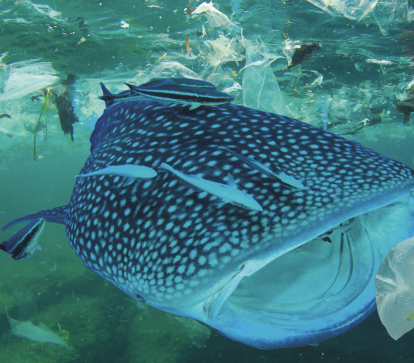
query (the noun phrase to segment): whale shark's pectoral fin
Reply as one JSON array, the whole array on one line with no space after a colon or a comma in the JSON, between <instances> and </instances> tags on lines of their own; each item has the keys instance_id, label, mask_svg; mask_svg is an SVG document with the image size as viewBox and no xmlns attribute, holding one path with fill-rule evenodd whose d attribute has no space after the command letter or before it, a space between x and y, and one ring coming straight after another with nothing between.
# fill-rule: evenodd
<instances>
[{"instance_id":1,"label":"whale shark's pectoral fin","mask_svg":"<svg viewBox=\"0 0 414 363\"><path fill-rule=\"evenodd\" d=\"M36 219L43 218L48 222L61 224L65 224L65 222L67 211L67 206L58 207L53 209L45 210L19 218L5 225L1 230L5 230L14 225L23 222L32 221Z\"/></svg>"}]
</instances>

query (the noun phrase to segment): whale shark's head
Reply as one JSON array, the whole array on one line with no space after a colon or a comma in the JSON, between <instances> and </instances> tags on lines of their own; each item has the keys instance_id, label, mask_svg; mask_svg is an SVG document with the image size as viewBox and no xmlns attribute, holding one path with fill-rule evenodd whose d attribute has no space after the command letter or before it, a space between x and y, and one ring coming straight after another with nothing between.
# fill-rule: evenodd
<instances>
[{"instance_id":1,"label":"whale shark's head","mask_svg":"<svg viewBox=\"0 0 414 363\"><path fill-rule=\"evenodd\" d=\"M171 173L159 173L155 178L124 185L122 177L106 175L78 179L66 215L66 230L71 246L88 267L133 297L162 310L202 321L232 339L264 349L312 344L344 332L359 323L375 309L374 278L382 258L393 245L413 235L413 200L411 193L414 183L414 172L403 164L380 155L359 144L293 119L229 104L192 110L182 105L163 106L153 102L121 102L108 108L99 120L91 137L91 154L82 170L83 174L111 165L137 164L157 169L163 162L188 175L195 175L223 184L228 174L232 174L238 187L261 204L263 211L252 211L222 202L206 191L192 192ZM224 147L251 158L268 168L280 170L304 187L298 188L267 176L229 153L224 153L217 147Z\"/></svg>"}]
</instances>

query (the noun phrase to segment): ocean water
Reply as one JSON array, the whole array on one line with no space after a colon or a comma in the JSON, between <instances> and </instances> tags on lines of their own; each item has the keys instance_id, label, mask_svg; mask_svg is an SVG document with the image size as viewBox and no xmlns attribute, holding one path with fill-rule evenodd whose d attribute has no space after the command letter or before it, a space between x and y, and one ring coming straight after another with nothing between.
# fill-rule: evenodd
<instances>
[{"instance_id":1,"label":"ocean water","mask_svg":"<svg viewBox=\"0 0 414 363\"><path fill-rule=\"evenodd\" d=\"M378 152L414 167L413 121L403 123L403 115L396 110L396 105L410 96L410 84L414 79L411 59L414 55L414 29L410 21L410 1L380 1L370 10L357 1L342 1L347 7L322 9L305 0L279 1L216 1L213 6L220 12L188 16L201 2L148 1L53 1L3 0L0 4L0 115L8 115L0 119L0 226L26 214L68 204L75 180L73 176L79 172L89 154L89 136L105 105L96 97L101 94L99 82L103 81L112 92L125 90L124 82L140 84L153 77L198 76L233 95L235 103L288 115L322 128L324 120L329 131L360 142ZM40 242L42 250L29 259L15 261L4 253L0 253L0 363L105 362L284 362L356 362L375 363L413 362L412 331L396 341L390 339L376 312L353 330L314 346L267 351L258 350L232 341L207 328L137 303L113 286L86 268L68 245L63 226L48 224ZM6 314L6 307L11 318L45 325L67 342L71 350L52 344L35 342L13 335ZM69 74L76 77L70 88L70 99L79 122L74 123L73 140L62 132L55 97L65 92L64 83ZM304 62L288 69L295 45L316 43L321 46ZM45 99L43 89L49 87L56 93L45 106L41 121L47 124L47 142L42 131L37 134L35 155L33 149L33 132ZM10 237L14 230L1 232L0 241Z\"/></svg>"}]
</instances>

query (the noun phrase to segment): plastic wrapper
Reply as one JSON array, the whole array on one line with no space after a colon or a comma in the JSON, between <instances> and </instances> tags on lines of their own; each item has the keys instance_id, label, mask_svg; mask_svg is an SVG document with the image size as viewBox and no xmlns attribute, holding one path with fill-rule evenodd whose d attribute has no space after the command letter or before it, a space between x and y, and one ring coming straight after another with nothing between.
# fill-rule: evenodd
<instances>
[{"instance_id":1,"label":"plastic wrapper","mask_svg":"<svg viewBox=\"0 0 414 363\"><path fill-rule=\"evenodd\" d=\"M376 276L375 284L376 296L378 311L381 321L386 328L390 336L396 340L409 331L414 328L414 238L410 238L396 245L386 256Z\"/></svg>"},{"instance_id":2,"label":"plastic wrapper","mask_svg":"<svg viewBox=\"0 0 414 363\"><path fill-rule=\"evenodd\" d=\"M0 101L2 101L20 98L35 91L40 90L53 84L58 81L55 70L54 70L49 62L37 62L33 60L14 63L10 68L10 73L3 90L3 94L0 95Z\"/></svg>"}]
</instances>

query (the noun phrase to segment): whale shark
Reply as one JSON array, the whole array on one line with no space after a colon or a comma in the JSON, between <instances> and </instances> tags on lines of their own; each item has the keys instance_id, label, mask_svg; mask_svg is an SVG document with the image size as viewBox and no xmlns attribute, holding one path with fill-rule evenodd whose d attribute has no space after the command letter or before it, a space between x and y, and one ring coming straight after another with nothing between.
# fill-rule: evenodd
<instances>
[{"instance_id":1,"label":"whale shark","mask_svg":"<svg viewBox=\"0 0 414 363\"><path fill-rule=\"evenodd\" d=\"M375 310L375 275L388 251L397 243L414 236L414 172L408 166L379 154L355 142L289 117L259 111L231 103L193 108L179 103L160 104L156 101L125 100L108 106L97 121L91 136L91 153L79 174L93 173L106 165L141 165L157 170L164 163L183 173L219 183L231 173L238 188L253 196L263 211L250 210L228 203L224 204L215 196L207 192L189 193L189 188L170 173L159 173L156 177L124 185L122 176L106 175L77 179L69 203L65 206L37 212L10 222L3 229L18 223L42 218L48 222L64 224L70 246L87 267L135 299L166 312L198 320L230 339L261 349L272 349L310 345L334 337L359 324ZM241 160L239 154L261 163L260 170L275 170L301 184L298 188L266 175ZM223 152L223 148L236 150L239 155ZM327 235L331 244L321 238Z\"/></svg>"}]
</instances>

